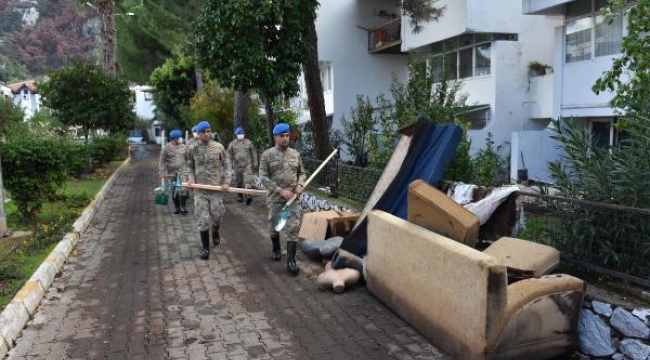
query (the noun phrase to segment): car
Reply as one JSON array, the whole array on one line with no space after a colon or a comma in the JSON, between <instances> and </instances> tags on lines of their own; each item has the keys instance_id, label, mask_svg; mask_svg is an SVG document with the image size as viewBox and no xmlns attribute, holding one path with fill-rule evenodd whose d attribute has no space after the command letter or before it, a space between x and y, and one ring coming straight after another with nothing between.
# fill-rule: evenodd
<instances>
[{"instance_id":1,"label":"car","mask_svg":"<svg viewBox=\"0 0 650 360\"><path fill-rule=\"evenodd\" d=\"M127 143L130 144L135 145L144 144L144 138L141 136L129 136L127 139Z\"/></svg>"}]
</instances>

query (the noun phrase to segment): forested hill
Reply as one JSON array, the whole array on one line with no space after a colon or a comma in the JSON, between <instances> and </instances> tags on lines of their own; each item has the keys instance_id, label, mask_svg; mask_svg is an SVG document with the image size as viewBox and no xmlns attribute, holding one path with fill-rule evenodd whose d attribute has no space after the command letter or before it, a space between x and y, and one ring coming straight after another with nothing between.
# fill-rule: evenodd
<instances>
[{"instance_id":1,"label":"forested hill","mask_svg":"<svg viewBox=\"0 0 650 360\"><path fill-rule=\"evenodd\" d=\"M2 0L0 4L0 82L12 82L36 77L46 74L52 69L56 69L64 66L74 59L84 58L88 59L93 57L99 45L96 39L98 35L97 18L92 14L79 12L75 0L34 0L30 1L10 0Z\"/></svg>"},{"instance_id":2,"label":"forested hill","mask_svg":"<svg viewBox=\"0 0 650 360\"><path fill-rule=\"evenodd\" d=\"M99 55L100 43L100 19L96 11L91 7L77 4L85 2L72 0L0 0L0 82L7 83L46 75L49 71L63 67L77 59L87 59L96 64ZM122 75L135 82L146 83L152 70L174 54L188 51L193 38L191 34L193 20L201 10L206 0L120 0L118 10L119 14L134 13L134 16L116 15L118 46L118 58Z\"/></svg>"}]
</instances>

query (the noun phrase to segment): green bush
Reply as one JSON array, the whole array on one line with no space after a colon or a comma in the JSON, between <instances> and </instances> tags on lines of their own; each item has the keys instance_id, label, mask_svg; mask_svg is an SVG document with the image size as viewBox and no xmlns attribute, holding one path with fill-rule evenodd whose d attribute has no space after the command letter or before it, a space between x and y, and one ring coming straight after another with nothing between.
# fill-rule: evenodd
<instances>
[{"instance_id":1,"label":"green bush","mask_svg":"<svg viewBox=\"0 0 650 360\"><path fill-rule=\"evenodd\" d=\"M98 137L88 144L90 154L94 166L101 166L109 163L114 160L122 159L124 157L127 150L126 139L126 135L120 135L116 136L108 136Z\"/></svg>"},{"instance_id":2,"label":"green bush","mask_svg":"<svg viewBox=\"0 0 650 360\"><path fill-rule=\"evenodd\" d=\"M68 171L69 175L78 178L89 170L90 158L91 160L89 146L83 143L69 141L64 144L64 147L68 161Z\"/></svg>"},{"instance_id":3,"label":"green bush","mask_svg":"<svg viewBox=\"0 0 650 360\"><path fill-rule=\"evenodd\" d=\"M2 157L3 180L5 188L10 194L20 213L27 218L35 218L45 200L55 194L67 178L69 168L65 145L62 141L35 137L15 137L0 146Z\"/></svg>"}]
</instances>

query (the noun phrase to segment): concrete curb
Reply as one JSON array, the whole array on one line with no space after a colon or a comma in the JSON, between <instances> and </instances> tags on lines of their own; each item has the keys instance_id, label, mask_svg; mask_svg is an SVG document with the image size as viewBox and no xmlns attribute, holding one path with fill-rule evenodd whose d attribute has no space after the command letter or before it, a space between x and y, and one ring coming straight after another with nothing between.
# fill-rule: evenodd
<instances>
[{"instance_id":1,"label":"concrete curb","mask_svg":"<svg viewBox=\"0 0 650 360\"><path fill-rule=\"evenodd\" d=\"M73 225L73 232L65 234L63 238L51 252L30 278L0 314L0 359L4 358L15 343L26 323L35 312L42 299L52 283L56 274L62 267L81 235L86 229L99 208L105 199L108 192L112 187L118 176L131 161L129 156L119 167L104 185L94 199L85 209Z\"/></svg>"}]
</instances>

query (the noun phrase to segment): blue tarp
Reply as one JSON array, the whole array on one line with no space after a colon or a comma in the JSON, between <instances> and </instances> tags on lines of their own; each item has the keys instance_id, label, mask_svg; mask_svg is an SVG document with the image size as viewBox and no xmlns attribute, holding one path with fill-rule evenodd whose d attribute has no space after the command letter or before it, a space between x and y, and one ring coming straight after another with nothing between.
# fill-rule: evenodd
<instances>
[{"instance_id":1,"label":"blue tarp","mask_svg":"<svg viewBox=\"0 0 650 360\"><path fill-rule=\"evenodd\" d=\"M443 178L447 167L455 156L456 149L462 137L462 129L456 124L436 125L429 119L419 118L414 125L413 134L408 151L399 171L373 209L381 210L407 220L407 193L409 184L417 179L421 179L436 187ZM342 241L341 248L361 257L366 255L367 249L367 217Z\"/></svg>"}]
</instances>

